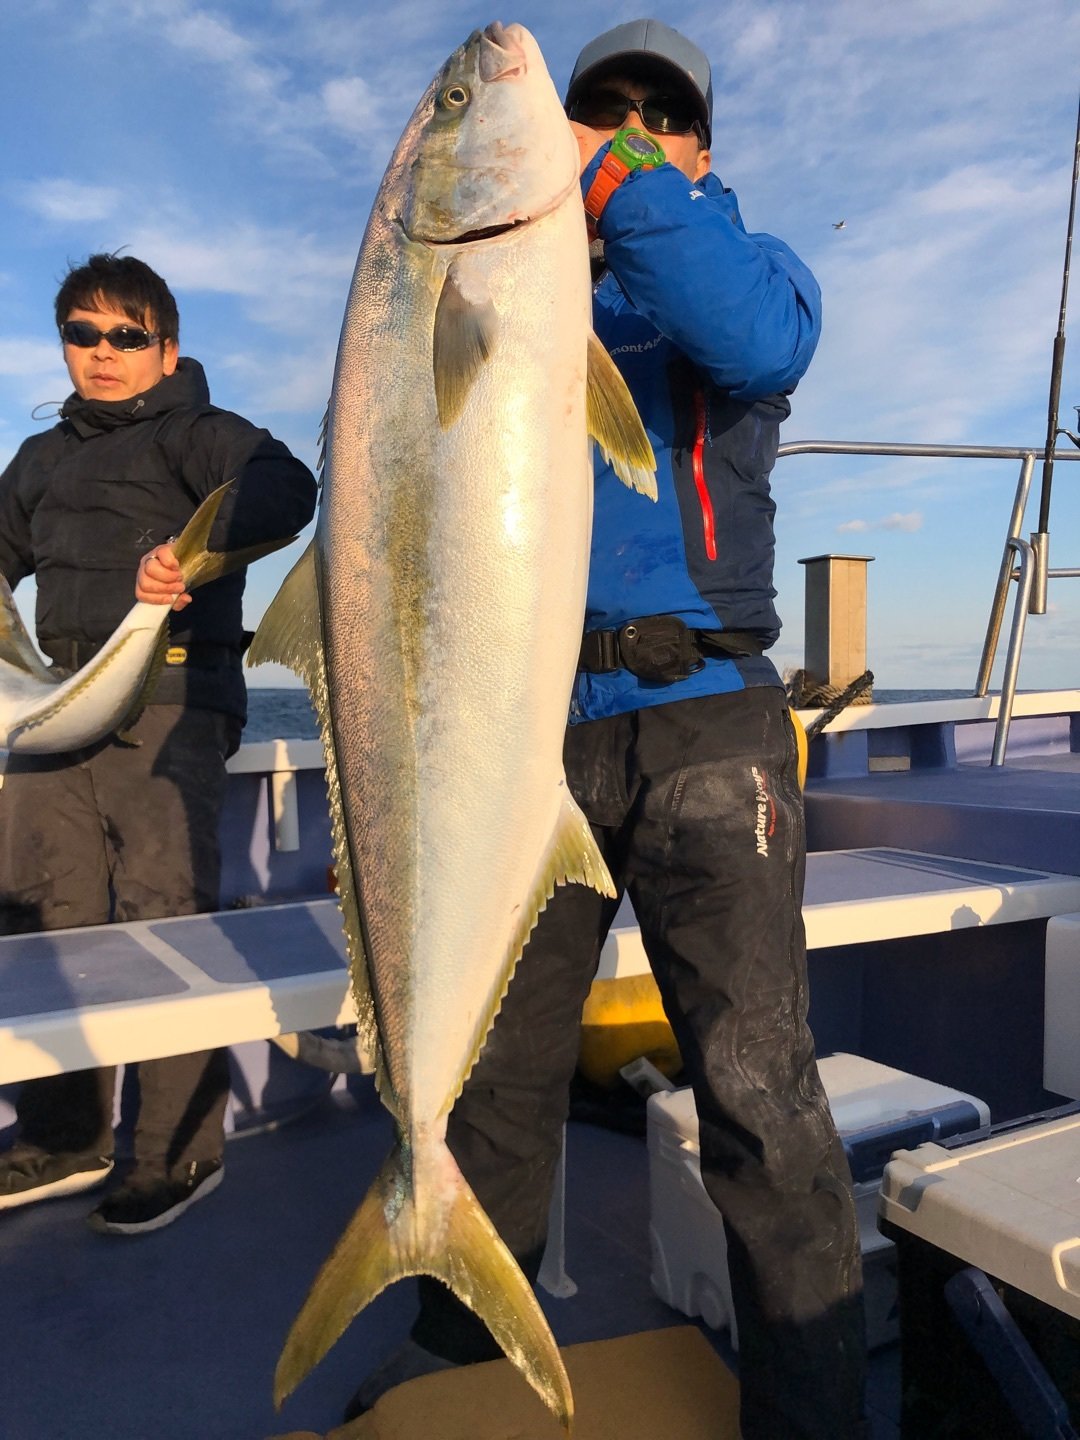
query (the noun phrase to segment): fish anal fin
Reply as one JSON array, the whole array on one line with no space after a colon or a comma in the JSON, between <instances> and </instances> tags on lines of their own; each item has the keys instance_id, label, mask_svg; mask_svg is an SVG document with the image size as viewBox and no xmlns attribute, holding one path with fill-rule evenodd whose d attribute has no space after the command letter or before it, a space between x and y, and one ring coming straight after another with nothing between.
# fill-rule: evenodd
<instances>
[{"instance_id":1,"label":"fish anal fin","mask_svg":"<svg viewBox=\"0 0 1080 1440\"><path fill-rule=\"evenodd\" d=\"M456 1089L446 1098L442 1113L448 1114L475 1064L501 1007L515 971L532 931L558 885L568 883L586 884L608 898L615 898L617 891L588 821L562 780L560 784L561 798L554 833L539 869L533 888L522 907L489 1003L479 1014L465 1066Z\"/></svg>"},{"instance_id":2,"label":"fish anal fin","mask_svg":"<svg viewBox=\"0 0 1080 1440\"><path fill-rule=\"evenodd\" d=\"M472 385L493 353L498 331L498 316L484 280L464 262L455 262L448 268L435 312L432 349L435 398L440 426L444 431L454 424L462 413Z\"/></svg>"},{"instance_id":3,"label":"fish anal fin","mask_svg":"<svg viewBox=\"0 0 1080 1440\"><path fill-rule=\"evenodd\" d=\"M396 1146L315 1282L287 1338L275 1372L274 1400L278 1407L333 1345L356 1314L389 1285L410 1275L429 1274L441 1280L482 1320L510 1360L569 1433L573 1410L571 1391L559 1351L531 1287L466 1182L444 1141L433 1137L412 1152Z\"/></svg>"},{"instance_id":4,"label":"fish anal fin","mask_svg":"<svg viewBox=\"0 0 1080 1440\"><path fill-rule=\"evenodd\" d=\"M653 500L657 500L656 461L652 447L624 379L600 340L590 331L588 343L588 375L586 409L588 431L601 447L604 455L624 484Z\"/></svg>"},{"instance_id":5,"label":"fish anal fin","mask_svg":"<svg viewBox=\"0 0 1080 1440\"><path fill-rule=\"evenodd\" d=\"M321 629L319 619L319 601L314 542L312 541L285 578L258 627L246 656L247 666L276 662L288 667L314 689L317 675L323 667Z\"/></svg>"}]
</instances>

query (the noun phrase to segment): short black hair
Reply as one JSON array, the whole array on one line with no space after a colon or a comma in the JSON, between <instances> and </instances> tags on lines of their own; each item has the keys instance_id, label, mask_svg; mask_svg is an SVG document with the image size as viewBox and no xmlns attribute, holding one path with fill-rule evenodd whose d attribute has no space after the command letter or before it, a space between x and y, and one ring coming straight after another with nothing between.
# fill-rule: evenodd
<instances>
[{"instance_id":1,"label":"short black hair","mask_svg":"<svg viewBox=\"0 0 1080 1440\"><path fill-rule=\"evenodd\" d=\"M135 257L102 253L89 256L84 264L70 267L56 296L55 311L57 327L63 325L75 309L99 309L101 300L108 301L139 326L150 322L162 346L168 341L179 342L179 320L176 302L165 281L145 263Z\"/></svg>"}]
</instances>

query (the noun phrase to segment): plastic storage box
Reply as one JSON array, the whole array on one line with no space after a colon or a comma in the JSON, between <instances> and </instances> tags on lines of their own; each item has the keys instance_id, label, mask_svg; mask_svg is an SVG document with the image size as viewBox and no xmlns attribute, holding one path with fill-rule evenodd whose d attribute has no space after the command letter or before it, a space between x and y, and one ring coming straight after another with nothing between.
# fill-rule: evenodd
<instances>
[{"instance_id":1,"label":"plastic storage box","mask_svg":"<svg viewBox=\"0 0 1080 1440\"><path fill-rule=\"evenodd\" d=\"M883 1168L894 1150L989 1125L990 1115L984 1103L976 1098L857 1056L838 1053L819 1060L820 1073L852 1170L864 1265L868 1344L874 1348L898 1336L893 1246L877 1229L878 1196ZM700 1177L697 1117L692 1092L687 1088L652 1095L648 1103L651 1275L654 1290L668 1304L690 1316L699 1316L713 1328L729 1327L734 1348L738 1340L731 1303L724 1228L719 1213L707 1195Z\"/></svg>"},{"instance_id":2,"label":"plastic storage box","mask_svg":"<svg viewBox=\"0 0 1080 1440\"><path fill-rule=\"evenodd\" d=\"M959 1440L1072 1433L1080 1423L1080 1106L1070 1111L995 1127L989 1136L967 1144L961 1136L894 1155L886 1167L881 1191L880 1222L895 1237L902 1308L901 1355L904 1435L949 1434ZM967 1278L968 1266L982 1272L1003 1301L1008 1323L983 1324L983 1356L977 1355L949 1299L950 1282ZM1008 1335L1011 1328L1021 1333L1069 1409L1074 1430L1031 1426L1031 1393L1018 1380L1017 1345Z\"/></svg>"}]
</instances>

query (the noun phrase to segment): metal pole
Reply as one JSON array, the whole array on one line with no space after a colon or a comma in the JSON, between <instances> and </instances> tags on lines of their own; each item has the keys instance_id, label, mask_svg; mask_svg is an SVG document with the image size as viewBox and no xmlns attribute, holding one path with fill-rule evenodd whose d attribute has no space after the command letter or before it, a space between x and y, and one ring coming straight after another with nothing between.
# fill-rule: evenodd
<instances>
[{"instance_id":1,"label":"metal pole","mask_svg":"<svg viewBox=\"0 0 1080 1440\"><path fill-rule=\"evenodd\" d=\"M1004 668L997 721L990 765L994 767L1003 767L1017 685L1018 672L1034 574L1032 548L1023 539L1010 539L1006 547L1016 552L1019 563L1018 592Z\"/></svg>"},{"instance_id":2,"label":"metal pole","mask_svg":"<svg viewBox=\"0 0 1080 1440\"><path fill-rule=\"evenodd\" d=\"M1059 403L1065 344L1065 321L1078 181L1080 177L1080 104L1078 104L1077 129L1074 151L1074 158L1058 329L1054 341L1047 430L1038 534L1042 536L1048 535L1049 511L1054 459L1054 448L1058 431Z\"/></svg>"},{"instance_id":3,"label":"metal pole","mask_svg":"<svg viewBox=\"0 0 1080 1440\"><path fill-rule=\"evenodd\" d=\"M975 696L985 696L988 690L1002 623L1006 608L1008 591L1013 574L1014 557L1011 542L1020 538L1034 467L1034 453L1027 453L1023 459L990 615L974 691Z\"/></svg>"}]
</instances>

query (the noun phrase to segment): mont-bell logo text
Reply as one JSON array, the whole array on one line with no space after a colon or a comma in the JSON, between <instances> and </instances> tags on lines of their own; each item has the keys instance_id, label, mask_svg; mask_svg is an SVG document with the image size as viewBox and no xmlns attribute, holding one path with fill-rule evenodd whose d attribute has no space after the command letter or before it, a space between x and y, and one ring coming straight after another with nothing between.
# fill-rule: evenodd
<instances>
[{"instance_id":1,"label":"mont-bell logo text","mask_svg":"<svg viewBox=\"0 0 1080 1440\"><path fill-rule=\"evenodd\" d=\"M776 816L774 801L768 790L767 775L753 765L751 771L754 786L754 800L755 814L754 833L757 853L763 857L767 857L769 852L769 840L774 832Z\"/></svg>"}]
</instances>

